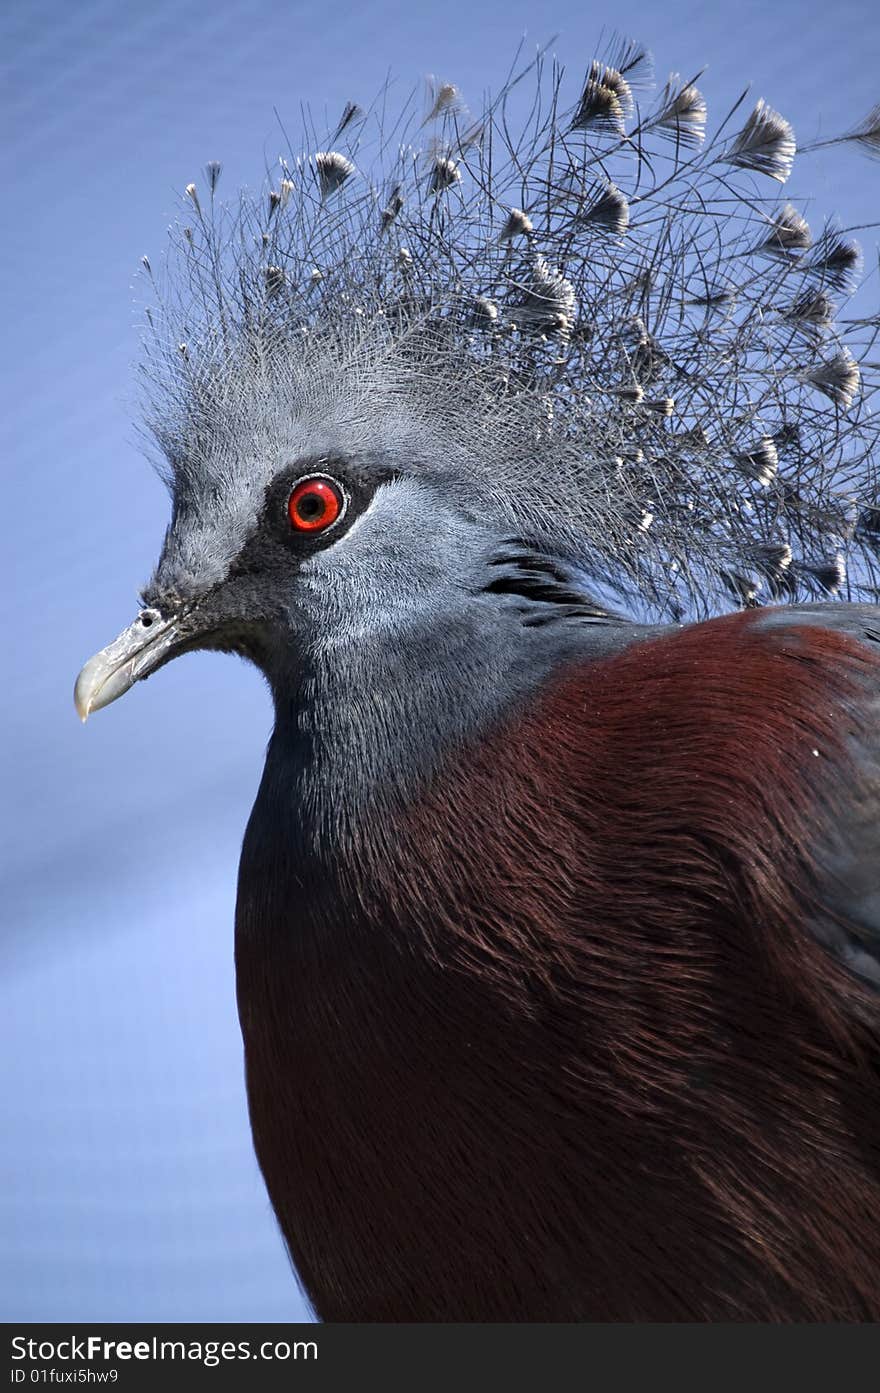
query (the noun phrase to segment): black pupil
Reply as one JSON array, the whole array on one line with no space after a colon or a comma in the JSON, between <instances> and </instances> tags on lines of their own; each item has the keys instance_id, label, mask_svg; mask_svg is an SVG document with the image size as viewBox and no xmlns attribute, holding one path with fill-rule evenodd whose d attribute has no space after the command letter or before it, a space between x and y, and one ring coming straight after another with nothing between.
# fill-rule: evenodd
<instances>
[{"instance_id":1,"label":"black pupil","mask_svg":"<svg viewBox=\"0 0 880 1393\"><path fill-rule=\"evenodd\" d=\"M311 491L304 494L297 505L297 512L304 521L311 522L317 520L326 510L326 501L315 491Z\"/></svg>"}]
</instances>

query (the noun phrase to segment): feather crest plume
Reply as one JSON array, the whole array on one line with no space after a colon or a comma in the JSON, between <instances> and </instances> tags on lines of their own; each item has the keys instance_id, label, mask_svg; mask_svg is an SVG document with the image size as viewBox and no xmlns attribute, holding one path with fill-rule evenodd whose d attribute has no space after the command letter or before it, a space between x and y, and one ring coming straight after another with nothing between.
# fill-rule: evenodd
<instances>
[{"instance_id":1,"label":"feather crest plume","mask_svg":"<svg viewBox=\"0 0 880 1393\"><path fill-rule=\"evenodd\" d=\"M426 103L415 96L392 121L389 92L367 112L353 102L323 138L311 127L271 172L267 191L221 203L218 162L187 189L165 264L152 271L144 363L150 428L161 444L178 504L199 489L217 489L241 452L281 464L294 422L302 439L326 434L354 451L383 452L459 487L464 506L490 506L533 545L564 553L635 612L666 618L696 617L728 606L831 593L878 598L876 366L871 358L880 320L840 312L861 268L859 247L834 223L813 234L795 193L780 197L796 154L791 125L764 101L738 103L714 137L707 134L707 105L698 81L672 76L655 98L645 90L650 58L642 49L622 43L574 84L543 52L514 73L476 119L453 84L432 78ZM876 113L842 139L873 149Z\"/></svg>"}]
</instances>

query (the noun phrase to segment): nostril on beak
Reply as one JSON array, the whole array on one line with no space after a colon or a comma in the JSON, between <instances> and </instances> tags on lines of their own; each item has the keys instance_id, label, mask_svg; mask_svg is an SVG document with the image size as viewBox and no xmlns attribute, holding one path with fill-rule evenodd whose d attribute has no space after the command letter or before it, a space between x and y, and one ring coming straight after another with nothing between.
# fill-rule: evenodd
<instances>
[{"instance_id":1,"label":"nostril on beak","mask_svg":"<svg viewBox=\"0 0 880 1393\"><path fill-rule=\"evenodd\" d=\"M76 682L74 700L81 719L85 720L91 711L101 709L125 693L137 681L146 676L173 654L179 632L174 618L164 618L160 610L153 607L143 607L129 627L85 664Z\"/></svg>"}]
</instances>

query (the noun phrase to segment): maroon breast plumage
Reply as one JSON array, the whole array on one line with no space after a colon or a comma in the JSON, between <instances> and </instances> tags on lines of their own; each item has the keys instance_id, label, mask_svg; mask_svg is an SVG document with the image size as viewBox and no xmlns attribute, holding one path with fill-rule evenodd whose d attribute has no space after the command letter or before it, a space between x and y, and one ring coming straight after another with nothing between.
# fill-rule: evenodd
<instances>
[{"instance_id":1,"label":"maroon breast plumage","mask_svg":"<svg viewBox=\"0 0 880 1393\"><path fill-rule=\"evenodd\" d=\"M823 921L842 921L832 855L837 836L876 783L878 767L856 762L877 736L878 643L779 612L734 614L572 669L457 760L395 823L365 827L329 886L314 884L308 865L289 866L287 933L277 905L240 908L238 974L254 1140L276 1211L305 1286L325 1320L853 1320L880 1316L880 1121L877 1106L877 1005L870 988L823 946Z\"/></svg>"}]
</instances>

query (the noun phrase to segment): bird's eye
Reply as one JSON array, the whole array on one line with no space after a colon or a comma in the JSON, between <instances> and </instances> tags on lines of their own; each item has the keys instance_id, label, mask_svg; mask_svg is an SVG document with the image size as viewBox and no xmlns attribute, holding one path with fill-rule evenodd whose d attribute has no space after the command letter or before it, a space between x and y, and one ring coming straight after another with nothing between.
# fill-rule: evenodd
<instances>
[{"instance_id":1,"label":"bird's eye","mask_svg":"<svg viewBox=\"0 0 880 1393\"><path fill-rule=\"evenodd\" d=\"M341 488L332 480L324 476L311 476L298 481L290 494L287 507L290 523L297 532L316 533L327 529L340 519L345 510L346 498Z\"/></svg>"}]
</instances>

